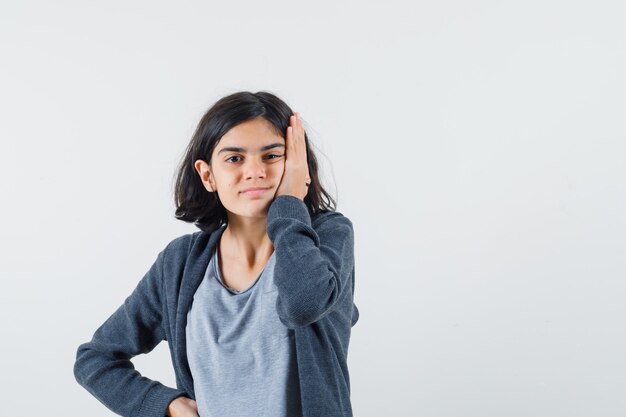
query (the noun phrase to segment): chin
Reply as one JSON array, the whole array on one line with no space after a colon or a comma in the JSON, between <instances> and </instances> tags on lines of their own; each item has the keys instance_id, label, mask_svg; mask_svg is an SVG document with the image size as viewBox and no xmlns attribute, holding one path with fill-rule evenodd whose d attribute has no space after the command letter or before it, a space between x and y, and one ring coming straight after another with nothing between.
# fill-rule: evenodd
<instances>
[{"instance_id":1,"label":"chin","mask_svg":"<svg viewBox=\"0 0 626 417\"><path fill-rule=\"evenodd\" d=\"M234 210L226 208L229 215L232 215L240 217L259 218L266 218L268 214L270 203L266 202L263 206L262 202L258 202L255 204L249 204L244 208L242 204Z\"/></svg>"}]
</instances>

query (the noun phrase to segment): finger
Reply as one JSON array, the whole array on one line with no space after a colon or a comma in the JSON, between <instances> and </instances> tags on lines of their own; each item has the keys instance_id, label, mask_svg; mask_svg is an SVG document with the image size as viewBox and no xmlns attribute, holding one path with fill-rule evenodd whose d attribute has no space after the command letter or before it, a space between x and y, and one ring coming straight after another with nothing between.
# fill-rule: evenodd
<instances>
[{"instance_id":1,"label":"finger","mask_svg":"<svg viewBox=\"0 0 626 417\"><path fill-rule=\"evenodd\" d=\"M296 120L297 125L296 128L296 132L294 136L295 140L293 145L299 157L303 156L305 151L304 150L305 146L304 141L304 133L301 121L300 114L297 112L294 113Z\"/></svg>"},{"instance_id":2,"label":"finger","mask_svg":"<svg viewBox=\"0 0 626 417\"><path fill-rule=\"evenodd\" d=\"M292 139L291 144L291 149L294 150L296 149L298 138L298 129L297 114L295 114L291 116L291 134L290 138Z\"/></svg>"},{"instance_id":3,"label":"finger","mask_svg":"<svg viewBox=\"0 0 626 417\"><path fill-rule=\"evenodd\" d=\"M304 125L303 127L301 116L299 112L296 112L297 117L298 129L298 135L301 140L304 141Z\"/></svg>"},{"instance_id":4,"label":"finger","mask_svg":"<svg viewBox=\"0 0 626 417\"><path fill-rule=\"evenodd\" d=\"M287 129L287 136L285 152L286 154L286 158L287 158L289 154L294 155L295 154L294 141L294 131L293 126L289 126Z\"/></svg>"},{"instance_id":5,"label":"finger","mask_svg":"<svg viewBox=\"0 0 626 417\"><path fill-rule=\"evenodd\" d=\"M306 137L305 132L304 125L301 118L300 117L301 134L302 148L304 153L306 153Z\"/></svg>"},{"instance_id":6,"label":"finger","mask_svg":"<svg viewBox=\"0 0 626 417\"><path fill-rule=\"evenodd\" d=\"M306 158L306 149L305 136L304 127L302 121L301 116L299 112L296 112L297 117L299 126L298 127L298 137L299 135L298 143L299 151L301 155L305 158Z\"/></svg>"},{"instance_id":7,"label":"finger","mask_svg":"<svg viewBox=\"0 0 626 417\"><path fill-rule=\"evenodd\" d=\"M294 133L293 138L296 139L299 137L299 131L298 114L297 112L294 112L293 117L292 115L293 121L293 129Z\"/></svg>"}]
</instances>

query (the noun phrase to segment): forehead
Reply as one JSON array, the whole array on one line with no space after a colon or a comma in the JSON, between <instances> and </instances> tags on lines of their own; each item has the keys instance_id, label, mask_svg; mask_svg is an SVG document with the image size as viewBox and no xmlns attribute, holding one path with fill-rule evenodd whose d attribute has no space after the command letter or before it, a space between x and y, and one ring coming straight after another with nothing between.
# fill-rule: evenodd
<instances>
[{"instance_id":1,"label":"forehead","mask_svg":"<svg viewBox=\"0 0 626 417\"><path fill-rule=\"evenodd\" d=\"M278 133L275 127L270 122L263 118L257 116L257 118L246 121L235 126L223 135L220 141L220 146L250 143L263 143L280 139L284 141L284 137Z\"/></svg>"}]
</instances>

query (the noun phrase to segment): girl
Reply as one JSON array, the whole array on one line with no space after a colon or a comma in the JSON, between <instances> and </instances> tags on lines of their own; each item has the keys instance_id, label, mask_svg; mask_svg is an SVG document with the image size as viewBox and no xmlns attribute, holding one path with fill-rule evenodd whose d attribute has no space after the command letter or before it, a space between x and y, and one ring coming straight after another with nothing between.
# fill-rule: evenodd
<instances>
[{"instance_id":1,"label":"girl","mask_svg":"<svg viewBox=\"0 0 626 417\"><path fill-rule=\"evenodd\" d=\"M92 340L79 346L73 371L77 381L108 408L121 416L143 417L352 416L347 355L351 331L360 314L354 302L354 235L351 221L335 210L335 202L321 186L316 157L312 152L299 115L275 95L265 92L239 92L220 99L202 117L179 167L175 190L176 218L193 223L201 230L175 238L159 253L154 263L122 305L95 331ZM176 378L176 389L142 376L134 367L130 358L150 351L164 339L168 342Z\"/></svg>"}]
</instances>

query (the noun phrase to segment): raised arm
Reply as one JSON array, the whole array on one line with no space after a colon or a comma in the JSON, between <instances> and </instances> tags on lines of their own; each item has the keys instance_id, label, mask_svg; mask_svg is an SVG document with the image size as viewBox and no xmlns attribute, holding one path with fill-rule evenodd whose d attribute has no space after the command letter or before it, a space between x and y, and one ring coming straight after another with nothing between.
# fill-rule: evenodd
<instances>
[{"instance_id":1,"label":"raised arm","mask_svg":"<svg viewBox=\"0 0 626 417\"><path fill-rule=\"evenodd\" d=\"M337 303L346 296L352 297L354 274L354 233L351 221L340 213L332 213L316 230L312 226L311 219L306 206L302 200L290 195L281 195L273 201L268 212L267 231L276 251L275 282L279 290L277 300L277 311L279 316L288 327L304 326L317 321L333 310Z\"/></svg>"}]
</instances>

